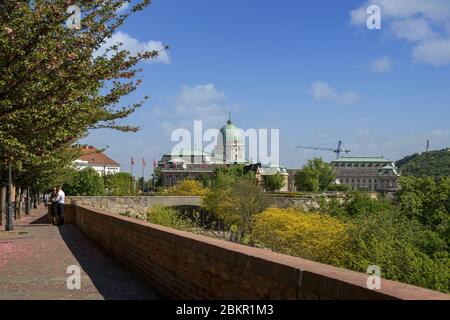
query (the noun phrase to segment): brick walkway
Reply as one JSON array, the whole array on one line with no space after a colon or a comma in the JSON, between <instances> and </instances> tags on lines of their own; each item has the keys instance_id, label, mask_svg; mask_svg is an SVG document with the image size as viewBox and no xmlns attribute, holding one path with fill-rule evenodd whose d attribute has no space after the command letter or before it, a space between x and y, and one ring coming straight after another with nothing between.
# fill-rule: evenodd
<instances>
[{"instance_id":1,"label":"brick walkway","mask_svg":"<svg viewBox=\"0 0 450 320\"><path fill-rule=\"evenodd\" d=\"M14 232L4 232L4 225L0 230L0 300L7 299L158 299L159 295L123 265L117 262L92 242L74 225L54 226L47 223L46 211L43 207L32 211L31 215L16 223ZM69 265L76 265L81 267L81 290L67 290L66 279L71 275L66 273Z\"/></svg>"}]
</instances>

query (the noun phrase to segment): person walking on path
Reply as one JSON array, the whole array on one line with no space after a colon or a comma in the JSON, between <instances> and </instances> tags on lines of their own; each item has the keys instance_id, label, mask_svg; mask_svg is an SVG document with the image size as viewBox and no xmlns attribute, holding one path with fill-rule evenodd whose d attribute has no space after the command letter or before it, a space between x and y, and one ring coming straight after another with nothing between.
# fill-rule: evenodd
<instances>
[{"instance_id":1,"label":"person walking on path","mask_svg":"<svg viewBox=\"0 0 450 320\"><path fill-rule=\"evenodd\" d=\"M57 193L55 199L57 210L57 214L59 218L59 225L64 225L64 210L65 198L65 194L63 190L62 191L62 186L58 186L57 191Z\"/></svg>"}]
</instances>

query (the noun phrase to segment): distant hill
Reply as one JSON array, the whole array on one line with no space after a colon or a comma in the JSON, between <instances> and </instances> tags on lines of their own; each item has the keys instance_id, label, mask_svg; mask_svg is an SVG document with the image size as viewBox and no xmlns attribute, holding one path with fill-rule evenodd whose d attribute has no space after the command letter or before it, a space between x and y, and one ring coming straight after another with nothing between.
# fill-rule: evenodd
<instances>
[{"instance_id":1,"label":"distant hill","mask_svg":"<svg viewBox=\"0 0 450 320\"><path fill-rule=\"evenodd\" d=\"M423 176L434 176L438 177L443 176L450 176L450 149L448 148L443 150L426 152L419 154L414 154L406 157L396 162L397 167L399 168L402 175Z\"/></svg>"}]
</instances>

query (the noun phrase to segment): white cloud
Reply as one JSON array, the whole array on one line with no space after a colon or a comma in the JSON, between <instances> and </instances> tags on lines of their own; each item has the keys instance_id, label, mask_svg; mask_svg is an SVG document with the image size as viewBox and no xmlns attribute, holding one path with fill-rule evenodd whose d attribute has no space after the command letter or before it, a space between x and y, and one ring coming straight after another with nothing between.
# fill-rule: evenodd
<instances>
[{"instance_id":1,"label":"white cloud","mask_svg":"<svg viewBox=\"0 0 450 320\"><path fill-rule=\"evenodd\" d=\"M399 39L403 39L408 41L413 42L438 38L439 36L432 28L429 21L424 18L415 18L411 19L394 20L391 24L391 28L394 33Z\"/></svg>"},{"instance_id":2,"label":"white cloud","mask_svg":"<svg viewBox=\"0 0 450 320\"><path fill-rule=\"evenodd\" d=\"M217 90L214 84L207 84L203 85L201 84L194 87L186 86L182 87L177 99L177 108L180 113L191 112L193 111L197 113L211 113L215 111L216 107L220 105L225 99L225 92Z\"/></svg>"},{"instance_id":3,"label":"white cloud","mask_svg":"<svg viewBox=\"0 0 450 320\"><path fill-rule=\"evenodd\" d=\"M122 13L128 9L130 5L129 2L125 2L117 9L116 13L119 14L121 14Z\"/></svg>"},{"instance_id":4,"label":"white cloud","mask_svg":"<svg viewBox=\"0 0 450 320\"><path fill-rule=\"evenodd\" d=\"M414 48L413 53L414 60L417 62L421 62L429 64L435 66L441 66L450 64L450 39L446 39L434 40L423 42L419 44Z\"/></svg>"},{"instance_id":5,"label":"white cloud","mask_svg":"<svg viewBox=\"0 0 450 320\"><path fill-rule=\"evenodd\" d=\"M333 101L339 104L345 105L352 104L358 101L359 99L358 95L352 91L347 91L343 93L339 93L332 87L328 83L321 81L317 81L311 85L311 93L313 97L317 100L326 100Z\"/></svg>"},{"instance_id":6,"label":"white cloud","mask_svg":"<svg viewBox=\"0 0 450 320\"><path fill-rule=\"evenodd\" d=\"M367 16L366 9L371 4L379 5L381 9L382 27L387 26L387 29L396 37L411 43L413 46L412 53L414 61L424 63L435 66L450 65L450 51L449 47L450 37L450 1L446 0L370 0L364 5L355 9L350 12L351 23L365 28Z\"/></svg>"},{"instance_id":7,"label":"white cloud","mask_svg":"<svg viewBox=\"0 0 450 320\"><path fill-rule=\"evenodd\" d=\"M159 41L155 41L141 42L137 39L133 38L126 33L121 31L118 31L113 34L111 38L107 39L101 47L94 55L95 57L104 54L106 51L106 49L118 43L122 43L121 49L129 51L133 56L140 52L151 51L161 51L165 46ZM151 59L147 60L148 63L157 63L170 64L170 58L167 50L160 52L158 57Z\"/></svg>"},{"instance_id":8,"label":"white cloud","mask_svg":"<svg viewBox=\"0 0 450 320\"><path fill-rule=\"evenodd\" d=\"M194 119L212 122L223 121L223 119L232 107L226 103L226 96L224 92L217 89L214 84L202 84L194 86L182 86L181 91L177 94L175 110L176 115L183 117L193 117Z\"/></svg>"},{"instance_id":9,"label":"white cloud","mask_svg":"<svg viewBox=\"0 0 450 320\"><path fill-rule=\"evenodd\" d=\"M226 94L222 91L216 88L215 84L200 84L192 86L185 85L181 87L179 91L172 100L170 104L164 107L158 106L153 107L152 113L159 121L162 129L166 132L173 128L187 128L192 126L194 120L202 121L205 128L219 128L223 126L227 118L229 112L233 112L240 111L240 106L236 104L230 104L227 100Z\"/></svg>"},{"instance_id":10,"label":"white cloud","mask_svg":"<svg viewBox=\"0 0 450 320\"><path fill-rule=\"evenodd\" d=\"M382 58L371 61L366 65L365 64L364 69L366 69L374 73L388 73L392 68L393 64L392 60L388 57L382 57Z\"/></svg>"},{"instance_id":11,"label":"white cloud","mask_svg":"<svg viewBox=\"0 0 450 320\"><path fill-rule=\"evenodd\" d=\"M365 26L367 16L366 9L369 5L377 5L381 7L382 18L406 19L415 17L419 15L425 17L425 18L435 22L446 22L450 17L450 2L447 0L394 0L396 1L388 0L371 0L366 2L366 4L350 12L351 18L352 18L351 22L356 25L364 23Z\"/></svg>"}]
</instances>

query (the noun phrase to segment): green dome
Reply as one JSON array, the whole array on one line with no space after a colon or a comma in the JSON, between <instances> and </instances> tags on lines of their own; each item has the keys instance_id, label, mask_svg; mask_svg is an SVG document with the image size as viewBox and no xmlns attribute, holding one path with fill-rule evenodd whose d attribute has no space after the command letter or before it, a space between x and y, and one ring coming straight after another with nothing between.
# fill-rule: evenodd
<instances>
[{"instance_id":1,"label":"green dome","mask_svg":"<svg viewBox=\"0 0 450 320\"><path fill-rule=\"evenodd\" d=\"M242 138L242 134L241 130L234 125L231 120L232 119L229 119L224 127L222 127L220 131L222 135L223 139L223 144L232 143L237 142L241 144L243 139Z\"/></svg>"}]
</instances>

